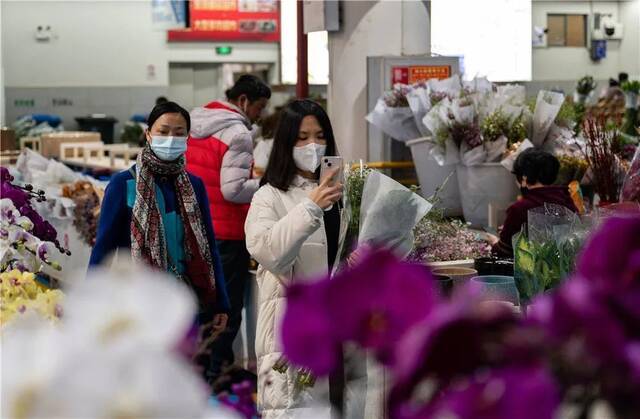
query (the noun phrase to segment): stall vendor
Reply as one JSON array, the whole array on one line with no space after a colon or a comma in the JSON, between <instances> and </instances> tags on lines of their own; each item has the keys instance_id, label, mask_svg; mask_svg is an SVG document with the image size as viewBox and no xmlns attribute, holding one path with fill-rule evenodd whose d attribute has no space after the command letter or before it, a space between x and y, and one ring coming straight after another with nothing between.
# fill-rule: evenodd
<instances>
[{"instance_id":1,"label":"stall vendor","mask_svg":"<svg viewBox=\"0 0 640 419\"><path fill-rule=\"evenodd\" d=\"M521 153L516 160L512 172L515 176L521 191L521 198L507 209L507 215L499 237L492 237L492 252L499 257L512 258L513 254L512 240L514 235L520 232L523 226L527 223L528 211L546 204L555 204L564 206L572 211L578 212L566 186L552 186L558 175L560 164L558 159L549 153L535 149L528 149Z\"/></svg>"}]
</instances>

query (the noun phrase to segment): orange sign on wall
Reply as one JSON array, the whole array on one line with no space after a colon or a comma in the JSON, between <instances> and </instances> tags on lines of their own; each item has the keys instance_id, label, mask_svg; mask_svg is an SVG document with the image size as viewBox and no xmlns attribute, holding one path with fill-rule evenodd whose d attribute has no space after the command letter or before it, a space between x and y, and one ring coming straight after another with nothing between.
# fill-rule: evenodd
<instances>
[{"instance_id":1,"label":"orange sign on wall","mask_svg":"<svg viewBox=\"0 0 640 419\"><path fill-rule=\"evenodd\" d=\"M424 66L393 67L392 72L392 84L400 83L405 84L412 84L422 82L431 79L445 79L451 76L451 67L447 65L426 65Z\"/></svg>"}]
</instances>

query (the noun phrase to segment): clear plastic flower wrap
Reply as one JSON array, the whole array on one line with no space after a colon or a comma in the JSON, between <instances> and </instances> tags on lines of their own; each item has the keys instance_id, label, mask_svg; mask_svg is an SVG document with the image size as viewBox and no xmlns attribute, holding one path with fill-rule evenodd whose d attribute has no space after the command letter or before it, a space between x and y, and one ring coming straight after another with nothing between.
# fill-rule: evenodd
<instances>
[{"instance_id":1,"label":"clear plastic flower wrap","mask_svg":"<svg viewBox=\"0 0 640 419\"><path fill-rule=\"evenodd\" d=\"M412 249L414 241L413 230L417 224L429 211L433 207L431 203L394 180L376 171L372 171L367 177L363 190L360 205L360 217L358 241L360 245L380 245L392 251L400 257L406 257Z\"/></svg>"},{"instance_id":2,"label":"clear plastic flower wrap","mask_svg":"<svg viewBox=\"0 0 640 419\"><path fill-rule=\"evenodd\" d=\"M640 146L636 150L635 155L632 161L631 166L626 176L622 188L620 201L624 202L628 201L633 202L640 202Z\"/></svg>"},{"instance_id":3,"label":"clear plastic flower wrap","mask_svg":"<svg viewBox=\"0 0 640 419\"><path fill-rule=\"evenodd\" d=\"M404 85L396 85L392 90L379 99L374 109L366 117L367 121L394 139L405 142L422 136L418 127L412 110L409 106L407 99L407 93L412 90L412 86Z\"/></svg>"},{"instance_id":4,"label":"clear plastic flower wrap","mask_svg":"<svg viewBox=\"0 0 640 419\"><path fill-rule=\"evenodd\" d=\"M531 140L535 146L542 146L548 134L550 129L556 118L564 101L564 94L544 90L539 92L536 101L535 109L532 122L532 133Z\"/></svg>"},{"instance_id":5,"label":"clear plastic flower wrap","mask_svg":"<svg viewBox=\"0 0 640 419\"><path fill-rule=\"evenodd\" d=\"M536 294L555 288L574 270L577 256L585 242L592 225L587 221L582 221L579 216L567 208L559 205L545 205L528 211L528 230L514 236L515 277L520 296L523 301L530 301Z\"/></svg>"}]
</instances>

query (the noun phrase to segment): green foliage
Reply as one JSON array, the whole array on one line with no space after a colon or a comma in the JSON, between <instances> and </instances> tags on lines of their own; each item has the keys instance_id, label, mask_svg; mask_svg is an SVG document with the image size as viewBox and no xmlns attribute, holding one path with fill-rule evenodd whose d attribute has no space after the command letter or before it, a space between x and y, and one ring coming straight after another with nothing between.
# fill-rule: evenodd
<instances>
[{"instance_id":1,"label":"green foliage","mask_svg":"<svg viewBox=\"0 0 640 419\"><path fill-rule=\"evenodd\" d=\"M577 83L576 90L579 94L587 95L592 92L596 88L597 84L592 76L587 75L579 79Z\"/></svg>"},{"instance_id":2,"label":"green foliage","mask_svg":"<svg viewBox=\"0 0 640 419\"><path fill-rule=\"evenodd\" d=\"M640 81L635 80L633 81L627 81L623 83L622 82L621 88L623 91L628 92L636 93L636 94L640 93Z\"/></svg>"}]
</instances>

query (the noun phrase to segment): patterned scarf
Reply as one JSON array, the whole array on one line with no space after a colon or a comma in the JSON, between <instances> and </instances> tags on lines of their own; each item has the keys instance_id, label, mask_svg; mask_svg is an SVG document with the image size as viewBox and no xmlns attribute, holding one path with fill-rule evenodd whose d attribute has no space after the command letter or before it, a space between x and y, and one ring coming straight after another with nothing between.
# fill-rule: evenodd
<instances>
[{"instance_id":1,"label":"patterned scarf","mask_svg":"<svg viewBox=\"0 0 640 419\"><path fill-rule=\"evenodd\" d=\"M174 182L180 216L183 222L185 233L184 245L187 262L187 280L198 296L201 305L213 307L216 301L215 294L215 280L212 257L201 213L192 184L186 171L184 157L174 162L166 162L159 159L147 145L139 154L136 163L136 199L132 214L131 227L131 250L133 259L164 271L169 268L168 254L165 238L164 228L156 197L154 176L164 176L175 179Z\"/></svg>"}]
</instances>

